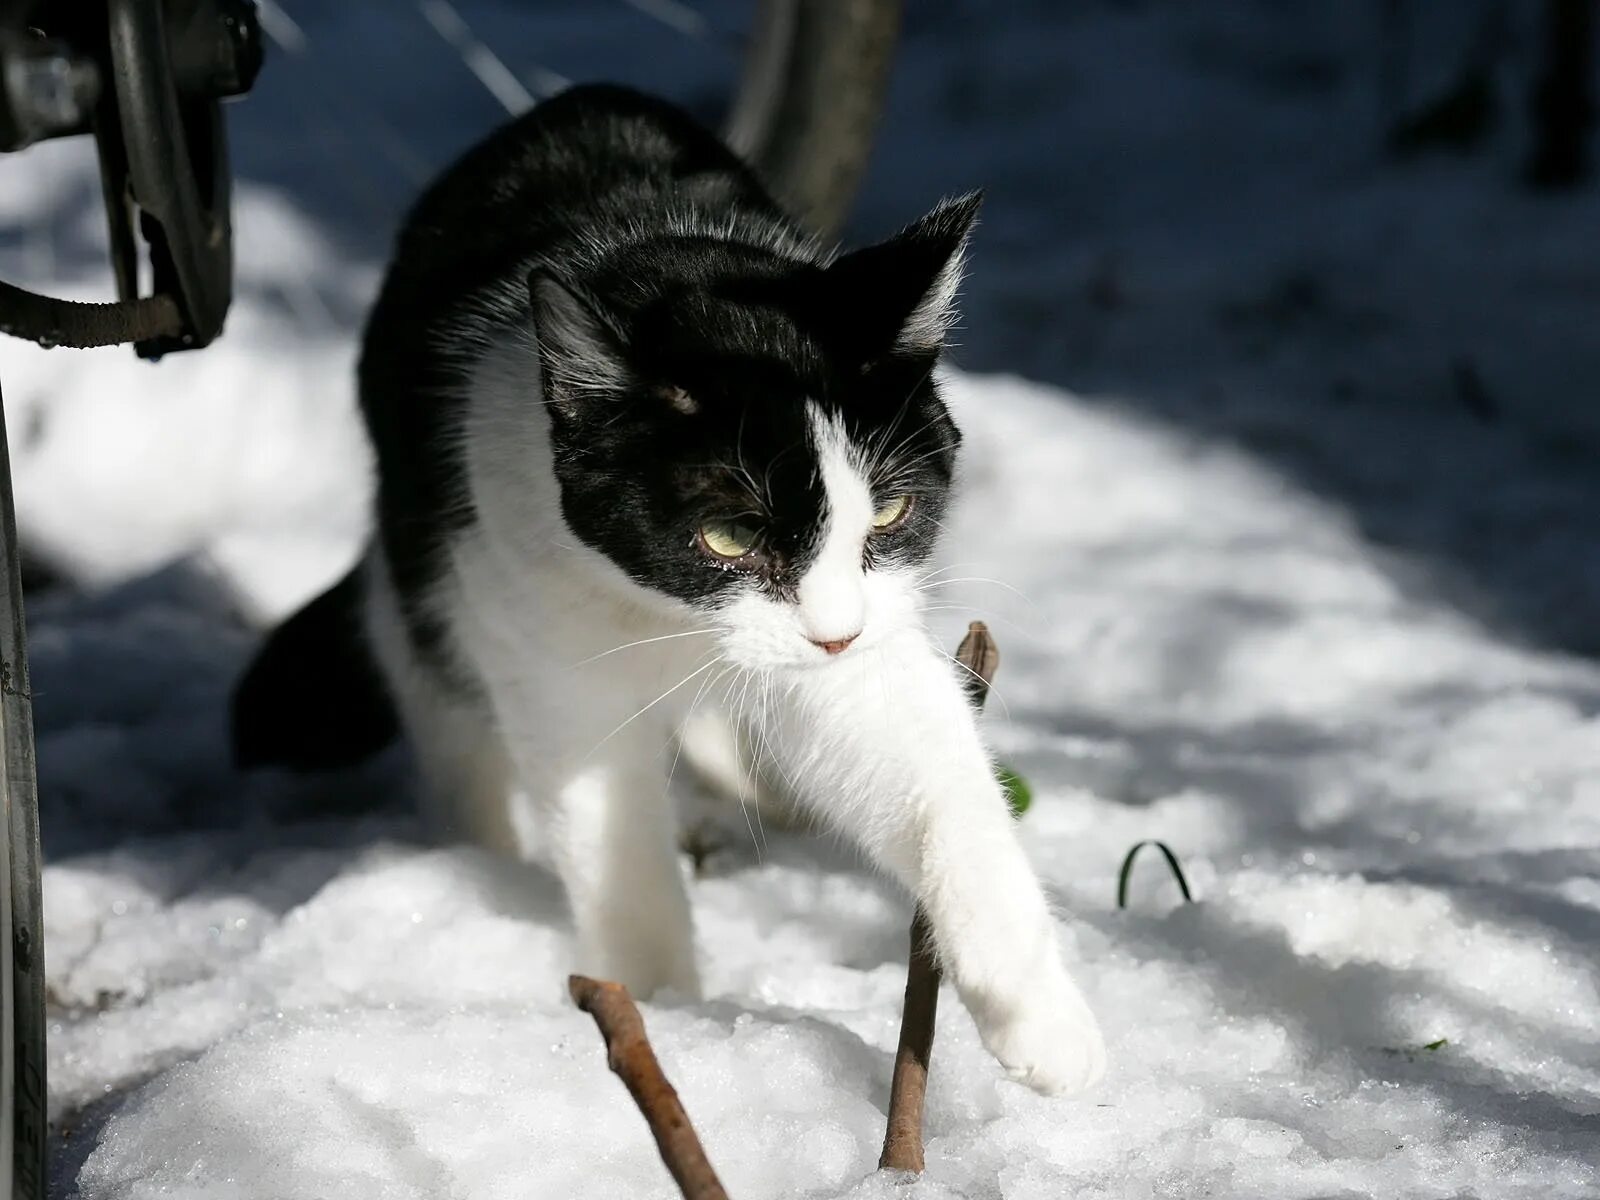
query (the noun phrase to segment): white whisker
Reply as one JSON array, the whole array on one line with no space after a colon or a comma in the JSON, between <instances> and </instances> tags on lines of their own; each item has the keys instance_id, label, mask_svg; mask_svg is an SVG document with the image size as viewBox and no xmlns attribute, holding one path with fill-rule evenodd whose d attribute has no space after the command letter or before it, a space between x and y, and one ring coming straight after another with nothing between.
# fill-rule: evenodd
<instances>
[{"instance_id":1,"label":"white whisker","mask_svg":"<svg viewBox=\"0 0 1600 1200\"><path fill-rule=\"evenodd\" d=\"M691 672L622 722L596 744L585 757L587 759L634 721L704 672L709 670L722 660L720 655Z\"/></svg>"},{"instance_id":2,"label":"white whisker","mask_svg":"<svg viewBox=\"0 0 1600 1200\"><path fill-rule=\"evenodd\" d=\"M968 576L942 580L920 584L914 589L920 592L928 592L940 587L953 586L958 584L973 583L989 584L1010 592L1036 610L1037 608L1032 599L1015 587L1002 581L987 577Z\"/></svg>"},{"instance_id":3,"label":"white whisker","mask_svg":"<svg viewBox=\"0 0 1600 1200\"><path fill-rule=\"evenodd\" d=\"M920 610L923 613L938 612L961 612L982 620L986 623L997 623L1005 626L1021 635L1030 639L1035 639L1039 637L1038 629L1026 626L1001 614L996 614L971 605L949 604L923 605Z\"/></svg>"},{"instance_id":4,"label":"white whisker","mask_svg":"<svg viewBox=\"0 0 1600 1200\"><path fill-rule=\"evenodd\" d=\"M1009 706L1002 695L992 684L953 655L945 652L941 649L939 653L975 679L985 684L989 693L1000 703L1005 719L1010 720Z\"/></svg>"},{"instance_id":5,"label":"white whisker","mask_svg":"<svg viewBox=\"0 0 1600 1200\"><path fill-rule=\"evenodd\" d=\"M758 803L755 805L756 819L753 824L749 813L754 800L750 783L746 781L737 788L736 797L746 822L758 862L762 861L765 848L765 837ZM750 684L754 677L752 671L740 670L741 688L734 707L734 727L736 734L742 734L750 728L745 712Z\"/></svg>"},{"instance_id":6,"label":"white whisker","mask_svg":"<svg viewBox=\"0 0 1600 1200\"><path fill-rule=\"evenodd\" d=\"M703 680L688 708L685 718L685 724L698 708L707 691L715 688L716 684L736 667L724 667L722 671L710 676ZM674 740L676 744L672 761L667 774L667 786L669 794L676 770L682 755L684 744L683 730L681 725Z\"/></svg>"},{"instance_id":7,"label":"white whisker","mask_svg":"<svg viewBox=\"0 0 1600 1200\"><path fill-rule=\"evenodd\" d=\"M691 636L713 633L717 630L708 628L668 634L650 638L642 639L617 646L574 663L574 667L585 665L630 648Z\"/></svg>"}]
</instances>

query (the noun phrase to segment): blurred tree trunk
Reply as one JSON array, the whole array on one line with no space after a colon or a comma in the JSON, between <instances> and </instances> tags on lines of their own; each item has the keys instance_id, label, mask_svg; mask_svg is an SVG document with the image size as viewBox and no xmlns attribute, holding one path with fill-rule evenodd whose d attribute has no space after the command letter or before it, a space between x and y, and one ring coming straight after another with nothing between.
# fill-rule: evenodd
<instances>
[{"instance_id":1,"label":"blurred tree trunk","mask_svg":"<svg viewBox=\"0 0 1600 1200\"><path fill-rule=\"evenodd\" d=\"M1595 112L1594 87L1595 0L1545 0L1543 60L1532 94L1533 148L1527 167L1528 182L1539 187L1568 187L1580 182L1588 172L1587 143Z\"/></svg>"}]
</instances>

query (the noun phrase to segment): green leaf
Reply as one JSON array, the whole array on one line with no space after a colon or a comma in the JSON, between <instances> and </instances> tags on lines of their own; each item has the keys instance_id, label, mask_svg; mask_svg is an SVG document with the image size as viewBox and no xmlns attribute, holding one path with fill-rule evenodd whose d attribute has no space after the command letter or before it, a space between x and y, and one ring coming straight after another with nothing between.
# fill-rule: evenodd
<instances>
[{"instance_id":1,"label":"green leaf","mask_svg":"<svg viewBox=\"0 0 1600 1200\"><path fill-rule=\"evenodd\" d=\"M1020 817L1027 812L1032 802L1032 792L1026 781L1010 767L1001 764L996 766L996 777L1006 796L1007 803L1014 817Z\"/></svg>"}]
</instances>

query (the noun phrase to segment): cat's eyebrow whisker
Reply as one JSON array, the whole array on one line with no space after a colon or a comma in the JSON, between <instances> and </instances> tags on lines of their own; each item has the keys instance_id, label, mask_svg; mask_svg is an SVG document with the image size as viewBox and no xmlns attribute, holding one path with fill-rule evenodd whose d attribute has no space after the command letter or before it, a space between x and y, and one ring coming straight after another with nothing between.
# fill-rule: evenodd
<instances>
[{"instance_id":1,"label":"cat's eyebrow whisker","mask_svg":"<svg viewBox=\"0 0 1600 1200\"><path fill-rule=\"evenodd\" d=\"M764 519L774 510L769 487L765 495L749 472L741 466L719 459L712 462L689 464L693 469L721 472L729 477L733 483L749 497L751 508L744 513L732 515L749 515Z\"/></svg>"},{"instance_id":2,"label":"cat's eyebrow whisker","mask_svg":"<svg viewBox=\"0 0 1600 1200\"><path fill-rule=\"evenodd\" d=\"M909 401L900 405L892 421L882 430L873 436L867 444L866 448L870 453L870 457L866 463L866 472L869 478L876 473L884 460L889 439L893 436L910 408Z\"/></svg>"},{"instance_id":3,"label":"cat's eyebrow whisker","mask_svg":"<svg viewBox=\"0 0 1600 1200\"><path fill-rule=\"evenodd\" d=\"M596 744L585 757L585 761L634 721L704 672L709 670L723 659L719 656L692 671L622 722Z\"/></svg>"},{"instance_id":4,"label":"cat's eyebrow whisker","mask_svg":"<svg viewBox=\"0 0 1600 1200\"><path fill-rule=\"evenodd\" d=\"M735 442L735 455L737 462L737 470L758 503L762 500L761 492L749 470L743 451L743 439L748 416L748 407L740 412L740 420Z\"/></svg>"},{"instance_id":5,"label":"cat's eyebrow whisker","mask_svg":"<svg viewBox=\"0 0 1600 1200\"><path fill-rule=\"evenodd\" d=\"M916 585L915 590L919 592L930 592L938 588L967 583L975 583L992 585L1010 592L1026 603L1031 608L1037 610L1037 606L1031 598L1015 587L1002 581L987 577L967 576L926 582Z\"/></svg>"},{"instance_id":6,"label":"cat's eyebrow whisker","mask_svg":"<svg viewBox=\"0 0 1600 1200\"><path fill-rule=\"evenodd\" d=\"M571 666L575 667L582 666L630 648L691 636L711 634L718 631L713 628L706 628L674 633L638 640L620 645L578 661Z\"/></svg>"},{"instance_id":7,"label":"cat's eyebrow whisker","mask_svg":"<svg viewBox=\"0 0 1600 1200\"><path fill-rule=\"evenodd\" d=\"M778 459L775 458L769 462L763 475L762 485L763 491L762 497L769 512L775 507L773 502L772 475Z\"/></svg>"},{"instance_id":8,"label":"cat's eyebrow whisker","mask_svg":"<svg viewBox=\"0 0 1600 1200\"><path fill-rule=\"evenodd\" d=\"M944 565L924 572L919 578L919 582L923 580L930 579L950 571L970 568L981 564L975 561L964 561Z\"/></svg>"},{"instance_id":9,"label":"cat's eyebrow whisker","mask_svg":"<svg viewBox=\"0 0 1600 1200\"><path fill-rule=\"evenodd\" d=\"M905 413L910 411L911 401L916 391L929 377L935 367L931 365L914 381L899 405L896 417L882 439L885 445ZM897 442L892 450L878 456L879 462L892 456L902 446L927 429L936 424L943 414L936 414L916 430L907 434Z\"/></svg>"},{"instance_id":10,"label":"cat's eyebrow whisker","mask_svg":"<svg viewBox=\"0 0 1600 1200\"><path fill-rule=\"evenodd\" d=\"M880 453L875 460L875 465L894 459L898 454L901 448L924 432L939 422L941 414L932 417L922 425L908 433L891 448ZM897 467L912 465L925 459L945 452L944 447L937 447L904 464L896 463Z\"/></svg>"},{"instance_id":11,"label":"cat's eyebrow whisker","mask_svg":"<svg viewBox=\"0 0 1600 1200\"><path fill-rule=\"evenodd\" d=\"M964 583L986 583L1001 587L1012 592L1023 599L1030 599L1011 584L990 577L968 576L957 576L948 578L926 581L916 586L918 591L924 591Z\"/></svg>"},{"instance_id":12,"label":"cat's eyebrow whisker","mask_svg":"<svg viewBox=\"0 0 1600 1200\"><path fill-rule=\"evenodd\" d=\"M908 459L896 460L895 465L896 469L905 471L929 459L938 457L947 453L947 448L943 446L935 446L916 456Z\"/></svg>"},{"instance_id":13,"label":"cat's eyebrow whisker","mask_svg":"<svg viewBox=\"0 0 1600 1200\"><path fill-rule=\"evenodd\" d=\"M758 516L771 511L770 488L765 495L744 462L741 449L739 462L733 464L721 460L705 465L720 470L728 474L750 497L756 507Z\"/></svg>"},{"instance_id":14,"label":"cat's eyebrow whisker","mask_svg":"<svg viewBox=\"0 0 1600 1200\"><path fill-rule=\"evenodd\" d=\"M1031 639L1039 636L1038 630L1021 624L1005 616L971 605L949 604L922 605L919 611L924 614L934 612L962 612L981 617L985 622L1003 625L1020 634Z\"/></svg>"},{"instance_id":15,"label":"cat's eyebrow whisker","mask_svg":"<svg viewBox=\"0 0 1600 1200\"><path fill-rule=\"evenodd\" d=\"M904 435L894 446L891 453L896 452L907 443L938 423L944 413L938 413L931 417L920 426ZM909 411L909 398L903 411Z\"/></svg>"}]
</instances>

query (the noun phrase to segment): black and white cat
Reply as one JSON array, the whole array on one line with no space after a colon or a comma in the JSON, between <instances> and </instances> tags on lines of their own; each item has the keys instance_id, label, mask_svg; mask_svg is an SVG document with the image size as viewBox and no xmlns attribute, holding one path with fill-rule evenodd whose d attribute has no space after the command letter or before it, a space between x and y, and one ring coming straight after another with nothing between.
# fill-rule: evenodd
<instances>
[{"instance_id":1,"label":"black and white cat","mask_svg":"<svg viewBox=\"0 0 1600 1200\"><path fill-rule=\"evenodd\" d=\"M580 968L647 995L660 986L697 990L691 919L667 785L674 735L696 705L742 698L742 717L799 803L851 839L917 897L928 915L943 962L990 1050L1015 1077L1046 1091L1085 1087L1102 1075L1105 1051L1094 1019L1063 966L1047 901L1021 848L954 667L920 622L920 588L952 483L959 436L933 380L979 199L949 200L887 242L838 256L821 248L784 214L731 151L672 106L617 87L578 87L540 106L475 147L428 190L409 217L367 331L360 366L361 403L377 456L376 535L356 572L277 631L235 697L236 736L242 760L315 762L336 756L328 745L289 745L283 731L341 728L377 745L389 728L384 715L342 685L382 678L426 775L429 814L443 831L513 855L546 854L570 896Z\"/></svg>"}]
</instances>

